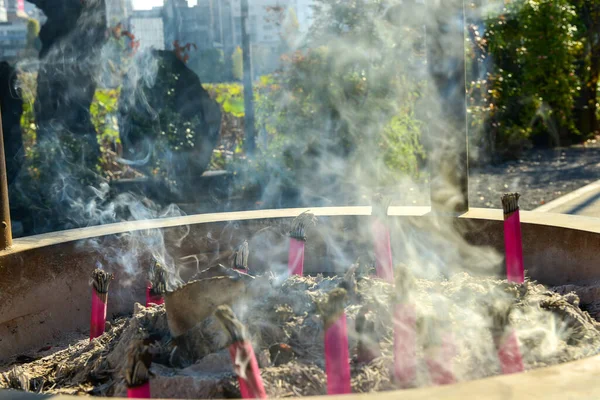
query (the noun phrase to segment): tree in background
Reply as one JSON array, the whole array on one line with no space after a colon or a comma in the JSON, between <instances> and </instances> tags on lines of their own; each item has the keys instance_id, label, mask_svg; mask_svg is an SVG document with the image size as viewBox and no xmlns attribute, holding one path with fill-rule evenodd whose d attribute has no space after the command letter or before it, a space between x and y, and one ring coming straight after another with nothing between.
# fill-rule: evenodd
<instances>
[{"instance_id":1,"label":"tree in background","mask_svg":"<svg viewBox=\"0 0 600 400\"><path fill-rule=\"evenodd\" d=\"M415 71L423 68L413 68L418 61L413 55L413 36L384 20L385 6L376 0L354 0L342 2L335 0L316 0L316 19L302 51L296 51L282 58L283 65L280 73L261 79L257 104L258 123L271 138L266 157L260 161L265 163L269 185L276 181L285 187L302 190L306 196L347 201L364 191L368 193L382 185L391 184L403 175L416 173L418 161L423 155L420 140L422 125L415 117L416 104L421 98L419 77L408 77Z\"/></svg>"},{"instance_id":2,"label":"tree in background","mask_svg":"<svg viewBox=\"0 0 600 400\"><path fill-rule=\"evenodd\" d=\"M597 115L597 101L598 83L600 75L600 0L570 0L578 16L577 31L578 38L581 42L581 50L577 53L576 68L576 75L581 80L579 92L575 103L574 116L578 131L586 137L592 134L597 134L600 130Z\"/></svg>"},{"instance_id":3,"label":"tree in background","mask_svg":"<svg viewBox=\"0 0 600 400\"><path fill-rule=\"evenodd\" d=\"M243 55L242 50L238 45L234 51L232 55L232 75L235 80L240 81L243 79Z\"/></svg>"},{"instance_id":4,"label":"tree in background","mask_svg":"<svg viewBox=\"0 0 600 400\"><path fill-rule=\"evenodd\" d=\"M529 143L545 145L563 145L571 143L580 134L571 116L579 88L579 81L576 75L576 59L582 48L577 31L577 10L566 0L520 0L506 3L499 15L491 15L486 22L487 30L485 34L487 50L493 57L494 69L488 76L488 95L486 99L490 118L487 123L496 151L506 155L515 155Z\"/></svg>"},{"instance_id":5,"label":"tree in background","mask_svg":"<svg viewBox=\"0 0 600 400\"><path fill-rule=\"evenodd\" d=\"M40 25L38 21L34 19L30 18L27 22L27 28L26 45L22 55L22 57L26 58L31 57L37 57L38 52L41 48L41 43L38 37L40 30Z\"/></svg>"}]
</instances>

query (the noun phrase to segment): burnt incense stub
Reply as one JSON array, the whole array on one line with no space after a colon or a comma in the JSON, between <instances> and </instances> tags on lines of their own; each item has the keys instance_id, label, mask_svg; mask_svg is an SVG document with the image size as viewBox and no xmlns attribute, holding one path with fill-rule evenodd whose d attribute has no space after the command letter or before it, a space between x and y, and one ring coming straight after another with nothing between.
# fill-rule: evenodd
<instances>
[{"instance_id":1,"label":"burnt incense stub","mask_svg":"<svg viewBox=\"0 0 600 400\"><path fill-rule=\"evenodd\" d=\"M234 263L234 268L247 270L248 268L249 249L249 245L247 241L245 241L235 250Z\"/></svg>"},{"instance_id":2,"label":"burnt incense stub","mask_svg":"<svg viewBox=\"0 0 600 400\"><path fill-rule=\"evenodd\" d=\"M508 193L503 195L501 199L502 203L503 209L504 214L510 214L519 210L519 206L518 202L520 197L520 193Z\"/></svg>"},{"instance_id":3,"label":"burnt incense stub","mask_svg":"<svg viewBox=\"0 0 600 400\"><path fill-rule=\"evenodd\" d=\"M378 193L373 196L372 201L372 215L380 219L386 218L388 213L388 209L391 202L391 200L380 193Z\"/></svg>"},{"instance_id":4,"label":"burnt incense stub","mask_svg":"<svg viewBox=\"0 0 600 400\"><path fill-rule=\"evenodd\" d=\"M166 285L166 281L167 273L161 263L155 262L152 267L149 274L149 279L151 284L150 293L153 296L163 296L167 290Z\"/></svg>"},{"instance_id":5,"label":"burnt incense stub","mask_svg":"<svg viewBox=\"0 0 600 400\"><path fill-rule=\"evenodd\" d=\"M142 340L134 340L129 347L126 357L125 371L124 373L128 388L140 386L148 382L151 376L150 368L152 360L152 355L150 354L148 346L146 346Z\"/></svg>"},{"instance_id":6,"label":"burnt incense stub","mask_svg":"<svg viewBox=\"0 0 600 400\"><path fill-rule=\"evenodd\" d=\"M97 293L102 294L108 293L110 281L114 279L114 274L106 272L101 269L95 269L92 274L92 282L93 286Z\"/></svg>"},{"instance_id":7,"label":"burnt incense stub","mask_svg":"<svg viewBox=\"0 0 600 400\"><path fill-rule=\"evenodd\" d=\"M316 216L310 212L306 211L295 218L292 222L290 231L289 236L294 239L303 241L307 241L306 233L306 229L310 226L315 226L318 220Z\"/></svg>"},{"instance_id":8,"label":"burnt incense stub","mask_svg":"<svg viewBox=\"0 0 600 400\"><path fill-rule=\"evenodd\" d=\"M325 329L326 330L337 322L339 318L345 311L345 304L347 300L347 291L342 288L335 288L329 294L327 300L321 302L317 304L318 309L324 321Z\"/></svg>"},{"instance_id":9,"label":"burnt incense stub","mask_svg":"<svg viewBox=\"0 0 600 400\"><path fill-rule=\"evenodd\" d=\"M245 342L246 338L246 334L244 325L238 320L232 310L229 306L224 305L218 307L214 314L217 319L221 324L231 338L231 343Z\"/></svg>"},{"instance_id":10,"label":"burnt incense stub","mask_svg":"<svg viewBox=\"0 0 600 400\"><path fill-rule=\"evenodd\" d=\"M401 264L396 267L394 271L395 277L395 286L394 291L392 296L393 300L396 304L400 304L405 303L409 300L411 288L413 288L417 285L414 277L409 267L403 264Z\"/></svg>"}]
</instances>

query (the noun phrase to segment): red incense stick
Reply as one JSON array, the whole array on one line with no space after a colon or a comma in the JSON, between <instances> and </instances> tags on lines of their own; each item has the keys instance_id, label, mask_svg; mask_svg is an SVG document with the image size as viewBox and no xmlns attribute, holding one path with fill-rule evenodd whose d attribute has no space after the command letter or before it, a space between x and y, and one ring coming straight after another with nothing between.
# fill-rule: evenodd
<instances>
[{"instance_id":1,"label":"red incense stick","mask_svg":"<svg viewBox=\"0 0 600 400\"><path fill-rule=\"evenodd\" d=\"M155 262L150 271L149 276L149 281L147 285L146 292L146 307L153 305L160 305L164 304L164 295L166 292L166 271L159 262Z\"/></svg>"},{"instance_id":2,"label":"red incense stick","mask_svg":"<svg viewBox=\"0 0 600 400\"><path fill-rule=\"evenodd\" d=\"M91 313L90 336L90 341L100 336L104 333L107 313L107 306L108 288L111 280L114 279L114 275L106 272L100 269L95 269L92 274L92 302Z\"/></svg>"},{"instance_id":3,"label":"red incense stick","mask_svg":"<svg viewBox=\"0 0 600 400\"><path fill-rule=\"evenodd\" d=\"M504 312L499 312L490 307L493 322L492 329L492 333L497 350L498 357L503 374L510 374L524 371L524 366L515 329L509 325L509 318L511 309L508 306Z\"/></svg>"},{"instance_id":4,"label":"red incense stick","mask_svg":"<svg viewBox=\"0 0 600 400\"><path fill-rule=\"evenodd\" d=\"M289 234L290 238L290 242L288 260L288 271L289 275L296 275L303 276L304 260L305 243L307 239L306 236L306 228L308 224L314 225L316 222L316 217L312 214L308 212L304 212L297 217L292 221L291 229Z\"/></svg>"},{"instance_id":5,"label":"red incense stick","mask_svg":"<svg viewBox=\"0 0 600 400\"><path fill-rule=\"evenodd\" d=\"M221 323L231 338L231 344L229 347L230 356L234 366L234 370L238 377L242 398L267 398L256 357L252 346L246 335L246 331L244 327L234 314L230 307L226 306L219 306L215 312L215 316Z\"/></svg>"},{"instance_id":6,"label":"red incense stick","mask_svg":"<svg viewBox=\"0 0 600 400\"><path fill-rule=\"evenodd\" d=\"M151 398L150 385L150 368L152 357L148 350L148 347L144 345L142 341L138 340L133 342L128 350L125 371L125 378L127 385L127 398L142 398L147 399Z\"/></svg>"},{"instance_id":7,"label":"red incense stick","mask_svg":"<svg viewBox=\"0 0 600 400\"><path fill-rule=\"evenodd\" d=\"M452 360L455 354L454 340L451 333L447 332L447 325L437 320L430 323L428 339L425 346L426 361L431 381L436 385L444 385L456 383L456 378L452 370Z\"/></svg>"},{"instance_id":8,"label":"red incense stick","mask_svg":"<svg viewBox=\"0 0 600 400\"><path fill-rule=\"evenodd\" d=\"M498 356L503 374L509 374L523 372L524 370L524 366L515 329L509 326L508 332L500 339L498 349Z\"/></svg>"},{"instance_id":9,"label":"red incense stick","mask_svg":"<svg viewBox=\"0 0 600 400\"><path fill-rule=\"evenodd\" d=\"M234 261L233 266L234 269L244 273L249 273L248 267L249 249L249 245L247 241L245 241L240 245L239 245L235 251Z\"/></svg>"},{"instance_id":10,"label":"red incense stick","mask_svg":"<svg viewBox=\"0 0 600 400\"><path fill-rule=\"evenodd\" d=\"M373 204L373 213L374 219L371 226L376 265L376 272L378 277L391 283L395 282L394 281L393 262L392 258L390 232L388 227L384 222L387 215L387 206L382 195L376 195Z\"/></svg>"},{"instance_id":11,"label":"red incense stick","mask_svg":"<svg viewBox=\"0 0 600 400\"><path fill-rule=\"evenodd\" d=\"M415 307L410 302L410 288L414 280L407 267L403 266L398 269L398 274L395 279L396 281L394 299L393 329L394 347L394 378L397 384L402 388L412 387L415 385L417 365L416 353L417 343L417 317Z\"/></svg>"},{"instance_id":12,"label":"red incense stick","mask_svg":"<svg viewBox=\"0 0 600 400\"><path fill-rule=\"evenodd\" d=\"M324 320L325 334L324 340L325 366L327 377L327 387L329 395L347 394L351 393L351 383L349 357L349 351L346 316L344 307L347 296L346 290L338 288L331 291L328 297L328 301L320 306Z\"/></svg>"},{"instance_id":13,"label":"red incense stick","mask_svg":"<svg viewBox=\"0 0 600 400\"><path fill-rule=\"evenodd\" d=\"M520 222L520 217L518 201L520 196L518 193L510 193L502 196L502 202L504 214L504 229L505 241L506 263L507 278L509 282L524 283L524 270L522 244L522 238Z\"/></svg>"}]
</instances>

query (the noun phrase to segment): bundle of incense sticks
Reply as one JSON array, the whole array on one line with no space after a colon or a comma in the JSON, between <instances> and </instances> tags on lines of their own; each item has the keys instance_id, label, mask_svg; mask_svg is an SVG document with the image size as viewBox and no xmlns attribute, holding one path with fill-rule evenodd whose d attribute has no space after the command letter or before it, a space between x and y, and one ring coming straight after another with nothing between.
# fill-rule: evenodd
<instances>
[{"instance_id":1,"label":"bundle of incense sticks","mask_svg":"<svg viewBox=\"0 0 600 400\"><path fill-rule=\"evenodd\" d=\"M247 273L249 272L248 268L249 246L248 242L244 241L241 245L239 245L235 251L234 260L234 269L235 269L241 272Z\"/></svg>"},{"instance_id":2,"label":"bundle of incense sticks","mask_svg":"<svg viewBox=\"0 0 600 400\"><path fill-rule=\"evenodd\" d=\"M400 266L397 270L397 275L395 281L395 292L393 298L393 326L394 332L393 336L394 340L394 380L401 389L415 386L417 364L416 354L417 342L417 316L415 308L410 299L410 288L414 283L414 279L407 266Z\"/></svg>"},{"instance_id":3,"label":"bundle of incense sticks","mask_svg":"<svg viewBox=\"0 0 600 400\"><path fill-rule=\"evenodd\" d=\"M161 264L155 261L150 271L149 275L149 279L146 292L146 308L153 304L158 305L164 304L164 295L166 292L166 271Z\"/></svg>"},{"instance_id":4,"label":"bundle of incense sticks","mask_svg":"<svg viewBox=\"0 0 600 400\"><path fill-rule=\"evenodd\" d=\"M520 217L518 201L520 196L517 192L502 195L502 202L504 214L504 229L505 241L506 263L507 278L509 282L524 283L524 271L521 228L520 223Z\"/></svg>"},{"instance_id":5,"label":"bundle of incense sticks","mask_svg":"<svg viewBox=\"0 0 600 400\"><path fill-rule=\"evenodd\" d=\"M497 313L493 310L491 313L493 317L492 335L494 340L501 368L503 374L510 374L524 371L524 366L517 336L516 331L509 323L509 319L511 308L507 307L505 312Z\"/></svg>"},{"instance_id":6,"label":"bundle of incense sticks","mask_svg":"<svg viewBox=\"0 0 600 400\"><path fill-rule=\"evenodd\" d=\"M349 349L345 308L344 309L347 296L347 291L341 288L336 288L330 292L326 302L319 304L320 311L324 321L325 334L324 343L325 361L327 380L328 395L347 394L351 393L351 383L349 357Z\"/></svg>"},{"instance_id":7,"label":"bundle of incense sticks","mask_svg":"<svg viewBox=\"0 0 600 400\"><path fill-rule=\"evenodd\" d=\"M449 323L445 320L444 316L440 316L427 321L425 346L426 365L427 365L431 381L436 385L444 385L456 383L456 378L453 372L452 364L452 360L455 354L454 341L452 335L448 330Z\"/></svg>"},{"instance_id":8,"label":"bundle of incense sticks","mask_svg":"<svg viewBox=\"0 0 600 400\"><path fill-rule=\"evenodd\" d=\"M215 312L215 316L219 321L227 332L231 339L231 343L229 349L231 359L234 366L234 370L238 377L242 398L267 398L266 394L255 354L252 346L247 337L245 328L239 320L235 316L233 312L229 306L219 306Z\"/></svg>"},{"instance_id":9,"label":"bundle of incense sticks","mask_svg":"<svg viewBox=\"0 0 600 400\"><path fill-rule=\"evenodd\" d=\"M387 211L389 203L382 195L378 194L374 197L372 209L372 214L374 218L371 226L376 265L376 272L378 277L391 283L395 282L394 281L393 262L392 258L390 232L388 227L385 222L387 217Z\"/></svg>"},{"instance_id":10,"label":"bundle of incense sticks","mask_svg":"<svg viewBox=\"0 0 600 400\"><path fill-rule=\"evenodd\" d=\"M370 312L370 306L363 306L357 315L355 322L355 329L358 337L357 352L357 362L362 363L369 363L380 356L381 356L381 350L375 332L375 325L372 319L368 315Z\"/></svg>"},{"instance_id":11,"label":"bundle of incense sticks","mask_svg":"<svg viewBox=\"0 0 600 400\"><path fill-rule=\"evenodd\" d=\"M108 292L110 281L114 279L114 275L106 272L101 269L95 269L92 274L92 301L91 316L90 337L90 341L100 336L104 333L107 313L107 304Z\"/></svg>"},{"instance_id":12,"label":"bundle of incense sticks","mask_svg":"<svg viewBox=\"0 0 600 400\"><path fill-rule=\"evenodd\" d=\"M127 385L127 398L151 398L150 385L150 379L151 375L150 368L152 359L152 355L149 353L148 348L141 340L134 340L128 349L125 367L125 378Z\"/></svg>"},{"instance_id":13,"label":"bundle of incense sticks","mask_svg":"<svg viewBox=\"0 0 600 400\"><path fill-rule=\"evenodd\" d=\"M304 260L305 243L307 239L306 236L306 229L308 225L315 225L317 220L315 216L307 211L296 217L292 222L291 230L289 234L290 238L290 242L288 260L288 271L289 275L296 275L303 276Z\"/></svg>"}]
</instances>

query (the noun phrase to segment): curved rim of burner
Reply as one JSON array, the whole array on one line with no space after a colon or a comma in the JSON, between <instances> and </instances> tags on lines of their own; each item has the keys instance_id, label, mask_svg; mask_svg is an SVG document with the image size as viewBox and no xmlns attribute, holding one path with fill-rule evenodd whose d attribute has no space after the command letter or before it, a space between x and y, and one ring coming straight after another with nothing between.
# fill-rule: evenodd
<instances>
[{"instance_id":1,"label":"curved rim of burner","mask_svg":"<svg viewBox=\"0 0 600 400\"><path fill-rule=\"evenodd\" d=\"M559 394L562 398L597 399L597 391L600 387L597 377L600 372L600 355L581 360L533 370L518 374L502 375L445 386L429 387L409 390L380 392L368 394L355 394L340 396L320 396L311 398L325 400L361 400L377 398L385 400L394 400L400 398L407 400L442 399L449 400L460 400L472 398L480 400L502 400L509 397L514 400L527 400L533 398L541 398L545 399L554 398ZM6 390L0 390L0 400L35 400L39 399L68 400L81 399L81 396L56 395L52 396Z\"/></svg>"},{"instance_id":2,"label":"curved rim of burner","mask_svg":"<svg viewBox=\"0 0 600 400\"><path fill-rule=\"evenodd\" d=\"M320 207L258 210L220 213L197 214L193 215L149 220L131 221L89 227L55 232L18 238L13 240L13 246L7 250L0 252L0 256L38 248L50 246L87 239L113 235L147 229L157 229L207 223L268 219L293 218L308 210L319 217L336 216L370 216L372 211L371 206L355 206L353 207ZM522 223L542 225L571 229L596 233L600 233L600 224L593 218L544 212L526 211L520 211ZM451 217L471 219L499 221L503 221L503 210L496 209L471 208L468 212L461 214L447 214ZM393 206L388 209L388 217L422 217L434 214L429 206Z\"/></svg>"},{"instance_id":3,"label":"curved rim of burner","mask_svg":"<svg viewBox=\"0 0 600 400\"><path fill-rule=\"evenodd\" d=\"M418 400L430 398L442 398L450 400L460 400L471 397L484 400L500 400L509 396L513 399L548 398L554 398L558 392L562 398L595 399L600 388L600 381L596 378L600 373L600 355L575 361L529 371L519 374L497 376L450 385L409 390L347 395L342 398L361 400L375 395L390 400L400 397L407 400ZM161 228L208 223L251 220L292 218L308 210L318 216L371 216L371 207L328 207L326 208L311 208L249 211L213 214L204 214L173 218L121 223L59 232L16 239L13 248L0 253L0 258L4 255L96 237L108 236L143 229ZM533 212L521 211L521 221L525 224L540 225L594 233L600 233L600 223L594 218L542 212ZM0 389L0 400L11 399L33 400L37 399L74 400L76 396L56 395L45 395ZM463 214L446 216L475 220L503 221L503 211L499 209L480 209L474 208ZM389 217L425 217L433 215L429 207L390 207L388 213ZM332 400L332 396L327 396L326 400Z\"/></svg>"}]
</instances>

